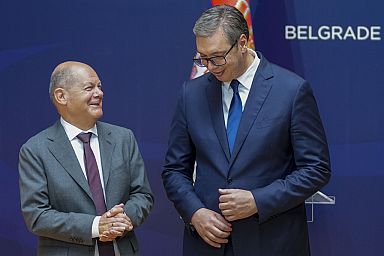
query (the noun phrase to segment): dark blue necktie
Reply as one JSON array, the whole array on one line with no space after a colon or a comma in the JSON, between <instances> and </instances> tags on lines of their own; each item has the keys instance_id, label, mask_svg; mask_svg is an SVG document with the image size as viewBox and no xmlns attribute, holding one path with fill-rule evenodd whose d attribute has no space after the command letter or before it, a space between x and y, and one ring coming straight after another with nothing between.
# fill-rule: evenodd
<instances>
[{"instance_id":1,"label":"dark blue necktie","mask_svg":"<svg viewBox=\"0 0 384 256\"><path fill-rule=\"evenodd\" d=\"M233 91L233 95L230 106L227 123L227 136L229 145L230 153L232 154L233 149L238 129L241 118L242 112L242 104L238 89L239 84L238 80L232 80L231 84L230 85Z\"/></svg>"}]
</instances>

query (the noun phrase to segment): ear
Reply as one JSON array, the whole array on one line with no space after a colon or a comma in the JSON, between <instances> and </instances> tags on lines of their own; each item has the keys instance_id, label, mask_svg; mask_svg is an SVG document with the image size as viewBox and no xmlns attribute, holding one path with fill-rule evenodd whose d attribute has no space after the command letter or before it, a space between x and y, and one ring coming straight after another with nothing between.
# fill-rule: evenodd
<instances>
[{"instance_id":1,"label":"ear","mask_svg":"<svg viewBox=\"0 0 384 256\"><path fill-rule=\"evenodd\" d=\"M54 91L54 97L57 104L61 105L65 105L67 104L68 96L67 92L62 88L56 88Z\"/></svg>"},{"instance_id":2,"label":"ear","mask_svg":"<svg viewBox=\"0 0 384 256\"><path fill-rule=\"evenodd\" d=\"M245 35L243 34L242 34L239 39L239 41L240 49L242 53L246 53L247 51L248 45L248 41Z\"/></svg>"}]
</instances>

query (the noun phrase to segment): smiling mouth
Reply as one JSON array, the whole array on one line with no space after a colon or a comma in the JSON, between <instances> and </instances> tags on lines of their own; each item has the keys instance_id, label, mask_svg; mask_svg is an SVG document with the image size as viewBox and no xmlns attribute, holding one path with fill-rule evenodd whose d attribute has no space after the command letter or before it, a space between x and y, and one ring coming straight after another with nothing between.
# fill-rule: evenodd
<instances>
[{"instance_id":1,"label":"smiling mouth","mask_svg":"<svg viewBox=\"0 0 384 256\"><path fill-rule=\"evenodd\" d=\"M211 72L216 76L221 76L223 73L223 71L219 72Z\"/></svg>"}]
</instances>

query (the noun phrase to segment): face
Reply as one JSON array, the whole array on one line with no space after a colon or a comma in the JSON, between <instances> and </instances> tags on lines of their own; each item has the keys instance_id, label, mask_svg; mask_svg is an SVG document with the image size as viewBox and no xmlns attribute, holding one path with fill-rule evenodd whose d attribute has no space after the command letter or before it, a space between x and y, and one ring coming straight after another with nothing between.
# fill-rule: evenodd
<instances>
[{"instance_id":1,"label":"face","mask_svg":"<svg viewBox=\"0 0 384 256\"><path fill-rule=\"evenodd\" d=\"M229 82L242 74L243 64L242 64L244 57L240 48L238 44L235 44L231 51L225 56L226 64L221 66L217 66L213 65L209 60L206 68L220 81ZM222 29L218 29L218 31L209 37L196 37L197 50L201 58L208 58L218 56L224 56L232 46L228 41L223 32Z\"/></svg>"},{"instance_id":2,"label":"face","mask_svg":"<svg viewBox=\"0 0 384 256\"><path fill-rule=\"evenodd\" d=\"M76 76L78 79L75 84L64 89L67 98L66 103L66 115L74 125L83 126L94 125L97 120L101 117L103 113L102 108L102 104L103 94L100 80L98 76L94 70L88 66L80 66L76 72Z\"/></svg>"}]
</instances>

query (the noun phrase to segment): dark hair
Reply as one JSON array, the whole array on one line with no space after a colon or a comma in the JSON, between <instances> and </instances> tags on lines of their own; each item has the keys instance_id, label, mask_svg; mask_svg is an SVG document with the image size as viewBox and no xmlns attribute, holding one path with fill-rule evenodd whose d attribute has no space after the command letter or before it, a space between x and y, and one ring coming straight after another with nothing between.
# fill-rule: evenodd
<instances>
[{"instance_id":1,"label":"dark hair","mask_svg":"<svg viewBox=\"0 0 384 256\"><path fill-rule=\"evenodd\" d=\"M201 37L209 37L213 35L219 28L222 28L229 43L234 44L239 38L243 33L246 37L248 41L249 37L249 32L247 23L243 15L237 8L227 5L219 5L211 8L205 11L196 22L193 31L196 36Z\"/></svg>"}]
</instances>

